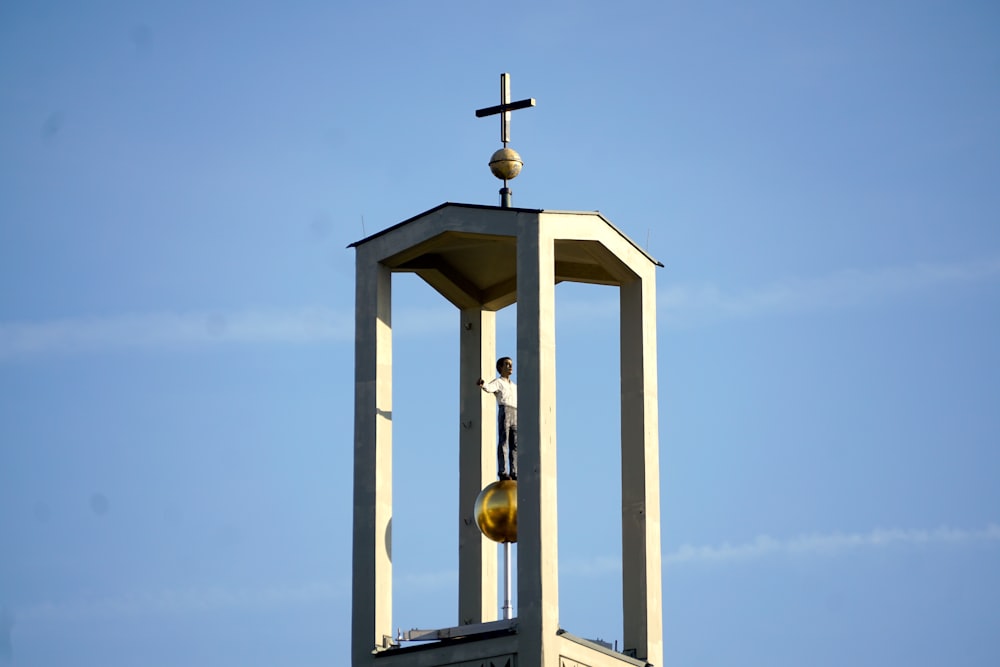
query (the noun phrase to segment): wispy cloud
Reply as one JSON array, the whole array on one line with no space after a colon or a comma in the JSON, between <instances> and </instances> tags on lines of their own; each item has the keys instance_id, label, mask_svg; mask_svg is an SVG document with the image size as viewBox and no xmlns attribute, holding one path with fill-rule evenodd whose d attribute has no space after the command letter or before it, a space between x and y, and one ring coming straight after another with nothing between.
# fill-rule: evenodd
<instances>
[{"instance_id":1,"label":"wispy cloud","mask_svg":"<svg viewBox=\"0 0 1000 667\"><path fill-rule=\"evenodd\" d=\"M969 530L944 527L932 530L877 529L864 533L845 533L807 534L781 539L762 534L749 542L736 544L706 545L698 546L685 544L663 555L664 566L745 561L770 557L804 557L812 555L831 555L853 550L883 548L895 546L910 546L952 544L965 544L1000 540L1000 525L990 524L981 530ZM583 576L621 571L621 561L618 557L599 556L589 559L570 562L562 567L563 572L575 576Z\"/></svg>"},{"instance_id":2,"label":"wispy cloud","mask_svg":"<svg viewBox=\"0 0 1000 667\"><path fill-rule=\"evenodd\" d=\"M1000 257L952 263L923 263L911 265L870 269L847 269L816 277L796 278L743 289L724 288L714 284L684 285L661 280L657 301L660 322L665 326L688 326L735 318L758 317L778 313L826 310L865 305L926 290L1000 279ZM557 317L562 321L592 321L617 317L619 308L617 295L604 289L596 299L562 299L557 302Z\"/></svg>"},{"instance_id":3,"label":"wispy cloud","mask_svg":"<svg viewBox=\"0 0 1000 667\"><path fill-rule=\"evenodd\" d=\"M231 610L255 611L341 600L349 598L350 583L345 580L338 582L310 582L301 584L242 589L218 587L166 589L155 591L137 591L111 596L42 602L15 609L14 615L19 622L41 619L84 619L156 614L216 612Z\"/></svg>"},{"instance_id":4,"label":"wispy cloud","mask_svg":"<svg viewBox=\"0 0 1000 667\"><path fill-rule=\"evenodd\" d=\"M906 266L862 270L858 269L841 270L821 277L792 279L747 290L724 290L714 285L690 286L669 286L660 293L658 300L661 316L668 323L694 323L725 318L758 316L772 313L840 308L872 303L923 290L1000 279L1000 257L957 263L925 263Z\"/></svg>"},{"instance_id":5,"label":"wispy cloud","mask_svg":"<svg viewBox=\"0 0 1000 667\"><path fill-rule=\"evenodd\" d=\"M986 528L979 530L967 530L944 527L932 530L878 529L865 533L806 534L786 539L778 539L762 535L747 543L733 545L728 543L714 546L694 546L686 544L666 554L664 560L666 564L721 562L747 560L772 556L801 556L827 554L867 548L881 548L900 545L960 544L1000 540L1000 526L990 523Z\"/></svg>"},{"instance_id":6,"label":"wispy cloud","mask_svg":"<svg viewBox=\"0 0 1000 667\"><path fill-rule=\"evenodd\" d=\"M108 618L128 615L219 612L229 610L264 610L346 600L351 592L349 580L324 581L256 588L209 587L132 592L113 596L42 602L15 608L11 616L18 621L54 619ZM747 543L700 546L684 545L663 555L665 567L702 564L724 564L774 557L799 557L834 555L854 550L951 544L958 545L1000 541L1000 525L990 524L983 529L969 530L944 527L932 530L878 529L863 533L808 534L782 539L762 535ZM582 560L568 560L561 563L561 573L573 577L597 576L621 573L621 560L616 556L597 556ZM457 584L457 572L452 569L401 576L395 583L403 591L416 592L439 591L444 586Z\"/></svg>"},{"instance_id":7,"label":"wispy cloud","mask_svg":"<svg viewBox=\"0 0 1000 667\"><path fill-rule=\"evenodd\" d=\"M269 342L308 343L352 340L354 335L353 317L328 308L311 307L289 310L249 310L232 312L154 313L129 314L109 317L71 318L38 322L0 323L0 360L41 354L90 351L104 349L141 348L234 342L265 343Z\"/></svg>"},{"instance_id":8,"label":"wispy cloud","mask_svg":"<svg viewBox=\"0 0 1000 667\"><path fill-rule=\"evenodd\" d=\"M0 322L0 361L49 354L80 353L112 349L142 349L236 343L280 343L291 344L342 343L354 341L354 313L327 307L302 307L293 309L268 309L180 313L172 312L136 313L105 317L66 318L39 322ZM446 306L436 308L400 309L394 314L394 329L398 335L422 335L439 333L458 326L458 316Z\"/></svg>"},{"instance_id":9,"label":"wispy cloud","mask_svg":"<svg viewBox=\"0 0 1000 667\"><path fill-rule=\"evenodd\" d=\"M0 361L36 355L83 352L106 349L142 348L229 343L278 343L299 344L353 341L354 332L354 311L324 307L304 307L292 309L265 309L224 312L161 312L128 314L105 317L82 317L33 322L0 322ZM1000 258L948 264L923 264L867 270L846 270L815 278L794 279L745 290L728 290L712 285L669 285L659 295L660 318L666 326L690 325L737 317L755 317L774 313L839 308L875 302L921 290L997 279L1000 275ZM394 313L394 327L400 335L428 335L451 331L458 321L453 308L444 303L428 308L398 308ZM616 295L604 292L599 299L563 299L558 302L557 313L560 322L592 321L596 319L617 317L618 305Z\"/></svg>"},{"instance_id":10,"label":"wispy cloud","mask_svg":"<svg viewBox=\"0 0 1000 667\"><path fill-rule=\"evenodd\" d=\"M179 588L126 592L109 596L89 596L80 598L45 601L19 607L12 612L0 606L0 630L6 614L10 617L11 623L44 619L84 619L142 615L216 613L222 611L259 611L347 600L350 595L350 580L344 579L336 581L318 581L251 588L241 588L217 586ZM449 585L457 587L458 574L455 569L429 572L404 574L395 578L394 585L401 593L436 592Z\"/></svg>"}]
</instances>

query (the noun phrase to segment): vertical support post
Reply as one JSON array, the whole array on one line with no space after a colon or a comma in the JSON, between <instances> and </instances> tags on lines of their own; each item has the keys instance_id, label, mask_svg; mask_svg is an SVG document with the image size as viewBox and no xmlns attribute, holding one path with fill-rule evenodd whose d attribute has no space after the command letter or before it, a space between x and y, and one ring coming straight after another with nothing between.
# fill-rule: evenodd
<instances>
[{"instance_id":1,"label":"vertical support post","mask_svg":"<svg viewBox=\"0 0 1000 667\"><path fill-rule=\"evenodd\" d=\"M352 665L370 664L373 648L382 645L384 635L392 636L392 574L391 551L392 485L392 405L391 274L388 268L376 261L363 249L359 249L356 260L356 293L354 490L352 596L353 611L352 632Z\"/></svg>"},{"instance_id":2,"label":"vertical support post","mask_svg":"<svg viewBox=\"0 0 1000 667\"><path fill-rule=\"evenodd\" d=\"M635 649L637 658L656 665L663 665L662 624L662 603L658 439L655 276L651 267L635 280L624 284L620 288L622 491L622 549L624 649Z\"/></svg>"},{"instance_id":3,"label":"vertical support post","mask_svg":"<svg viewBox=\"0 0 1000 667\"><path fill-rule=\"evenodd\" d=\"M558 545L556 465L556 418L554 289L555 283L554 241L541 216L518 216L517 263L517 343L519 448L518 492L518 633L522 640L517 663L524 667L556 667L558 656Z\"/></svg>"},{"instance_id":4,"label":"vertical support post","mask_svg":"<svg viewBox=\"0 0 1000 667\"><path fill-rule=\"evenodd\" d=\"M508 620L512 619L513 615L512 599L512 580L511 543L507 542L503 543L504 555L504 592L503 619Z\"/></svg>"},{"instance_id":5,"label":"vertical support post","mask_svg":"<svg viewBox=\"0 0 1000 667\"><path fill-rule=\"evenodd\" d=\"M491 377L495 361L496 316L494 312L472 308L461 310L460 354L459 513L459 626L497 620L497 550L495 544L482 535L475 520L474 505L480 491L496 477L496 416L495 399L475 385L477 377Z\"/></svg>"},{"instance_id":6,"label":"vertical support post","mask_svg":"<svg viewBox=\"0 0 1000 667\"><path fill-rule=\"evenodd\" d=\"M504 186L499 190L500 200L500 204L499 204L501 208L510 208L512 203L512 193L511 189L507 187L507 183L505 179Z\"/></svg>"}]
</instances>

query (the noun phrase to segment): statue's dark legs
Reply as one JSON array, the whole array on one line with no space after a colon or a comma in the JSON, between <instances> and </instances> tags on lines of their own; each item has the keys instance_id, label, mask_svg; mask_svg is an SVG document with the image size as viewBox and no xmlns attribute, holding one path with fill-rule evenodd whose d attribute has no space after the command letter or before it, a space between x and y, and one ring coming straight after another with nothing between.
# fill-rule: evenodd
<instances>
[{"instance_id":1,"label":"statue's dark legs","mask_svg":"<svg viewBox=\"0 0 1000 667\"><path fill-rule=\"evenodd\" d=\"M498 463L498 479L517 479L517 409L501 405L498 411L498 449L497 453Z\"/></svg>"}]
</instances>

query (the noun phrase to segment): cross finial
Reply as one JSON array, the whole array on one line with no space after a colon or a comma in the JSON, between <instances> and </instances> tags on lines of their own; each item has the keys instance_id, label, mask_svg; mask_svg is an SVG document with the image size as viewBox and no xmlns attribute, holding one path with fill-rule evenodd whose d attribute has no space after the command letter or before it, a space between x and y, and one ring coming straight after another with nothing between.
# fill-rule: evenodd
<instances>
[{"instance_id":1,"label":"cross finial","mask_svg":"<svg viewBox=\"0 0 1000 667\"><path fill-rule=\"evenodd\" d=\"M510 111L536 106L535 99L530 98L510 103L510 73L501 73L501 105L476 110L476 117L483 117L500 114L501 118L501 140L505 148L510 140Z\"/></svg>"}]
</instances>

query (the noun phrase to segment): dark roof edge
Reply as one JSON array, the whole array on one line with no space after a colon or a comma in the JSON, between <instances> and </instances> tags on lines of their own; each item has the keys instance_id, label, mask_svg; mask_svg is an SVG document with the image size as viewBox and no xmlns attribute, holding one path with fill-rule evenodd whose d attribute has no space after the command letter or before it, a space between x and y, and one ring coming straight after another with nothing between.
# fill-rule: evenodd
<instances>
[{"instance_id":1,"label":"dark roof edge","mask_svg":"<svg viewBox=\"0 0 1000 667\"><path fill-rule=\"evenodd\" d=\"M469 204L450 202L445 202L428 210L417 214L407 219L360 240L348 245L347 248L356 247L401 227L417 219L433 213L445 207L451 206L472 209L503 210L507 210L520 212L537 213L544 212L540 209L534 209L511 207L504 207L487 205Z\"/></svg>"},{"instance_id":2,"label":"dark roof edge","mask_svg":"<svg viewBox=\"0 0 1000 667\"><path fill-rule=\"evenodd\" d=\"M399 228L417 219L433 213L445 207L451 206L470 209L512 211L530 213L552 213L586 215L597 215L625 240L655 265L662 268L664 264L657 260L637 244L601 213L597 211L588 212L584 211L568 211L524 208L447 202L441 204L353 243L349 244L346 248L354 248Z\"/></svg>"}]
</instances>

